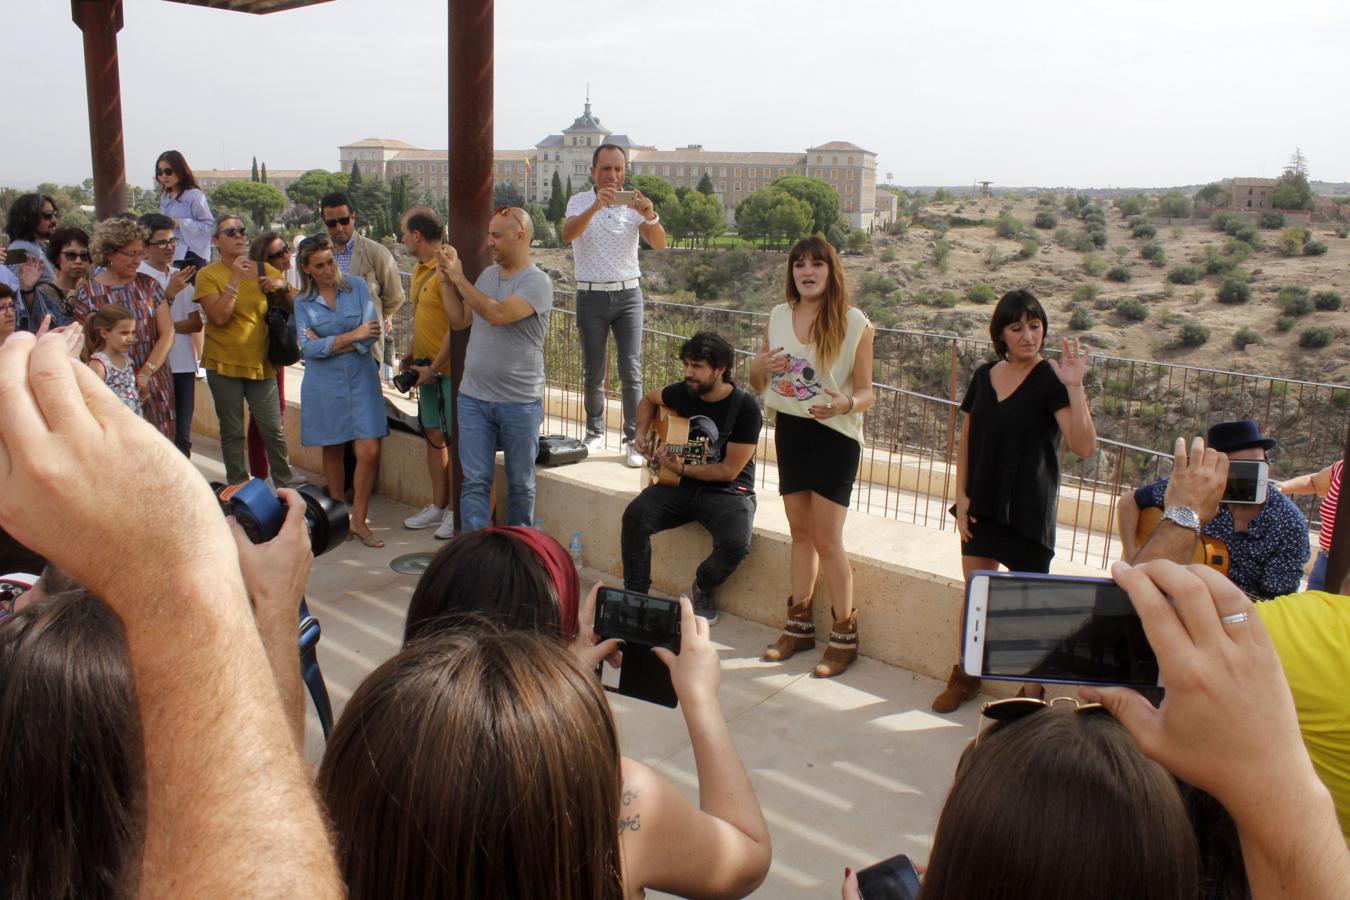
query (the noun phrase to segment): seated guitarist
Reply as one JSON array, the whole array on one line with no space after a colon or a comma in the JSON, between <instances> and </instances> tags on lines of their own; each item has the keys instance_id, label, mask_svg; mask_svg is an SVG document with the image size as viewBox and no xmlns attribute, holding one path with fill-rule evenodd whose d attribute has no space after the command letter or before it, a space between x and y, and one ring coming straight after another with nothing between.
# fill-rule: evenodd
<instances>
[{"instance_id":1,"label":"seated guitarist","mask_svg":"<svg viewBox=\"0 0 1350 900\"><path fill-rule=\"evenodd\" d=\"M1219 503L1216 509L1194 510L1184 506L1164 509L1164 518L1195 528L1204 535L1221 539L1227 547L1229 560L1228 577L1253 599L1264 600L1297 591L1310 553L1307 521L1299 509L1270 483L1264 505ZM1214 424L1207 433L1208 446L1232 459L1264 460L1277 441L1262 434L1256 422L1248 419ZM1164 478L1125 494L1119 502L1118 518L1125 559L1131 559L1137 550L1136 537L1141 508L1164 508L1168 479Z\"/></svg>"},{"instance_id":2,"label":"seated guitarist","mask_svg":"<svg viewBox=\"0 0 1350 900\"><path fill-rule=\"evenodd\" d=\"M684 363L685 380L645 394L637 411L635 447L655 465L670 468L679 476L678 484L653 484L641 492L626 508L622 522L621 541L625 589L646 594L651 587L651 535L697 521L713 539L712 553L698 566L690 591L695 612L713 624L718 620L713 594L749 553L756 502L754 491L754 459L763 417L756 398L731 382L733 348L715 332L699 332L682 344L679 356ZM707 441L707 459L701 464L688 463L682 454L657 450L652 433L660 407L691 422L691 439Z\"/></svg>"}]
</instances>

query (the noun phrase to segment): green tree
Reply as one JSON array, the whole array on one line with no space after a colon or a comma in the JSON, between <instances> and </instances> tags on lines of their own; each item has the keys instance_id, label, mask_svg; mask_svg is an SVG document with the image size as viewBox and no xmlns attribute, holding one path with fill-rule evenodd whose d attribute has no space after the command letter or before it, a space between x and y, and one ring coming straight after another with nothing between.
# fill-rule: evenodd
<instances>
[{"instance_id":1,"label":"green tree","mask_svg":"<svg viewBox=\"0 0 1350 900\"><path fill-rule=\"evenodd\" d=\"M534 239L546 245L552 243L553 236L545 208L538 203L530 202L523 207L530 216L534 229Z\"/></svg>"},{"instance_id":2,"label":"green tree","mask_svg":"<svg viewBox=\"0 0 1350 900\"><path fill-rule=\"evenodd\" d=\"M259 164L256 156L252 157L251 182L257 183L260 181L259 174Z\"/></svg>"},{"instance_id":3,"label":"green tree","mask_svg":"<svg viewBox=\"0 0 1350 900\"><path fill-rule=\"evenodd\" d=\"M1180 191L1173 190L1166 192L1159 200L1158 205L1159 215L1170 218L1189 218L1193 211L1193 202Z\"/></svg>"},{"instance_id":4,"label":"green tree","mask_svg":"<svg viewBox=\"0 0 1350 900\"><path fill-rule=\"evenodd\" d=\"M1122 216L1127 218L1139 215L1143 212L1145 205L1145 198L1141 193L1117 199L1116 205Z\"/></svg>"},{"instance_id":5,"label":"green tree","mask_svg":"<svg viewBox=\"0 0 1350 900\"><path fill-rule=\"evenodd\" d=\"M1212 182L1199 189L1194 196L1195 205L1208 211L1229 206L1231 202L1231 189L1220 182Z\"/></svg>"},{"instance_id":6,"label":"green tree","mask_svg":"<svg viewBox=\"0 0 1350 900\"><path fill-rule=\"evenodd\" d=\"M325 195L334 191L345 191L347 187L348 175L342 172L331 172L321 169L312 169L304 172L286 188L285 193L292 203L302 205L317 211L320 199Z\"/></svg>"},{"instance_id":7,"label":"green tree","mask_svg":"<svg viewBox=\"0 0 1350 900\"><path fill-rule=\"evenodd\" d=\"M233 209L240 210L248 214L257 228L263 229L286 207L286 197L282 192L273 186L253 181L246 182L238 181L223 184L212 192L210 200L213 208L218 210Z\"/></svg>"},{"instance_id":8,"label":"green tree","mask_svg":"<svg viewBox=\"0 0 1350 900\"><path fill-rule=\"evenodd\" d=\"M493 191L493 208L504 206L524 207L524 200L519 191L514 184L494 184Z\"/></svg>"},{"instance_id":9,"label":"green tree","mask_svg":"<svg viewBox=\"0 0 1350 900\"><path fill-rule=\"evenodd\" d=\"M804 176L787 175L776 179L769 185L808 203L812 210L812 225L809 233L828 234L832 226L836 226L840 211L838 194L829 184L820 179Z\"/></svg>"},{"instance_id":10,"label":"green tree","mask_svg":"<svg viewBox=\"0 0 1350 900\"><path fill-rule=\"evenodd\" d=\"M571 176L569 175L566 180L565 197L570 199L574 192Z\"/></svg>"},{"instance_id":11,"label":"green tree","mask_svg":"<svg viewBox=\"0 0 1350 900\"><path fill-rule=\"evenodd\" d=\"M410 175L402 174L394 178L390 186L390 221L401 225L403 214L414 205L411 198L412 180Z\"/></svg>"},{"instance_id":12,"label":"green tree","mask_svg":"<svg viewBox=\"0 0 1350 900\"><path fill-rule=\"evenodd\" d=\"M715 193L713 183L709 174L705 171L701 177L696 187L696 191L712 197Z\"/></svg>"},{"instance_id":13,"label":"green tree","mask_svg":"<svg viewBox=\"0 0 1350 900\"><path fill-rule=\"evenodd\" d=\"M740 235L749 240L760 240L764 246L794 241L803 236L812 232L813 222L812 206L809 202L771 184L754 192L739 204L736 210L736 221Z\"/></svg>"},{"instance_id":14,"label":"green tree","mask_svg":"<svg viewBox=\"0 0 1350 900\"><path fill-rule=\"evenodd\" d=\"M348 193L358 215L358 223L370 237L377 239L393 232L398 223L391 221L391 194L389 185L376 177L349 186Z\"/></svg>"},{"instance_id":15,"label":"green tree","mask_svg":"<svg viewBox=\"0 0 1350 900\"><path fill-rule=\"evenodd\" d=\"M268 183L267 170L265 162L262 162L260 169L260 181L263 183Z\"/></svg>"},{"instance_id":16,"label":"green tree","mask_svg":"<svg viewBox=\"0 0 1350 900\"><path fill-rule=\"evenodd\" d=\"M1312 190L1305 175L1297 171L1291 170L1284 173L1270 196L1273 208L1285 210L1295 210L1312 209L1314 205Z\"/></svg>"},{"instance_id":17,"label":"green tree","mask_svg":"<svg viewBox=\"0 0 1350 900\"><path fill-rule=\"evenodd\" d=\"M685 217L686 226L693 238L702 242L705 248L726 230L726 221L724 207L721 201L714 196L698 190L688 192L680 202L680 206Z\"/></svg>"},{"instance_id":18,"label":"green tree","mask_svg":"<svg viewBox=\"0 0 1350 900\"><path fill-rule=\"evenodd\" d=\"M655 175L642 174L633 177L626 182L625 187L641 191L645 196L652 200L657 212L664 216L667 209L677 200L674 188L667 181Z\"/></svg>"},{"instance_id":19,"label":"green tree","mask_svg":"<svg viewBox=\"0 0 1350 900\"><path fill-rule=\"evenodd\" d=\"M349 175L347 189L354 190L362 181L362 174L359 165L359 161L354 159L352 165Z\"/></svg>"},{"instance_id":20,"label":"green tree","mask_svg":"<svg viewBox=\"0 0 1350 900\"><path fill-rule=\"evenodd\" d=\"M559 171L554 170L551 181L551 191L547 209L547 218L549 222L556 222L564 218L567 201Z\"/></svg>"}]
</instances>

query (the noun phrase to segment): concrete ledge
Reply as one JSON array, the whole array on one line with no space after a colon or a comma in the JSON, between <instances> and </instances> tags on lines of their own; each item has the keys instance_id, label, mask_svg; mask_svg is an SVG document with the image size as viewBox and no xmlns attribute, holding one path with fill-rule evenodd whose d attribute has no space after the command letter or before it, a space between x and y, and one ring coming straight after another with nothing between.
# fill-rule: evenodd
<instances>
[{"instance_id":1,"label":"concrete ledge","mask_svg":"<svg viewBox=\"0 0 1350 900\"><path fill-rule=\"evenodd\" d=\"M851 510L845 525L845 537L854 576L854 594L859 620L861 654L943 680L956 660L963 590L959 543L953 533ZM603 452L579 464L538 470L536 513L549 533L566 545L573 530L582 531L584 564L608 572L621 573L620 536L622 512L643 484L643 472L625 467L616 452ZM759 495L751 554L716 595L719 609L773 627L783 625L790 586L790 535L780 498L772 487ZM424 440L396 431L383 441L375 492L417 508L430 501ZM653 590L673 595L687 590L697 564L711 551L711 539L701 527L692 524L657 536L653 541ZM310 471L321 471L320 449L300 446L302 368L287 369L285 428L292 463ZM193 431L217 439L219 431L209 387L199 381ZM824 642L831 626L829 593L821 579L815 605L818 635ZM1057 560L1052 569L1061 574L1101 575L1101 569ZM505 513L505 491L498 490L499 516ZM397 394L388 395L407 410L415 407ZM1002 686L990 685L996 693L1004 693Z\"/></svg>"}]
</instances>

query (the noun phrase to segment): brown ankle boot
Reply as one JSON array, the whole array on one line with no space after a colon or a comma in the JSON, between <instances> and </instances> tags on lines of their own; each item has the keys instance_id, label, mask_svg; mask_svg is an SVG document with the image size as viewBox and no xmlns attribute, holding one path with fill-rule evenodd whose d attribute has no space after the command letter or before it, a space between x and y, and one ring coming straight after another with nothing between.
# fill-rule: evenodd
<instances>
[{"instance_id":1,"label":"brown ankle boot","mask_svg":"<svg viewBox=\"0 0 1350 900\"><path fill-rule=\"evenodd\" d=\"M790 595L787 600L788 606L788 616L784 630L775 643L767 648L762 656L763 661L785 661L801 650L813 649L815 642L815 628L813 614L813 598L808 598L794 605Z\"/></svg>"},{"instance_id":2,"label":"brown ankle boot","mask_svg":"<svg viewBox=\"0 0 1350 900\"><path fill-rule=\"evenodd\" d=\"M953 712L959 708L963 703L972 698L978 693L981 683L979 678L965 674L960 665L954 665L946 687L933 701L931 707L933 711L944 714Z\"/></svg>"},{"instance_id":3,"label":"brown ankle boot","mask_svg":"<svg viewBox=\"0 0 1350 900\"><path fill-rule=\"evenodd\" d=\"M857 657L858 638L857 627L857 612L855 608L846 619L834 621L830 636L830 640L820 662L813 671L813 677L824 678L833 677L846 671Z\"/></svg>"}]
</instances>

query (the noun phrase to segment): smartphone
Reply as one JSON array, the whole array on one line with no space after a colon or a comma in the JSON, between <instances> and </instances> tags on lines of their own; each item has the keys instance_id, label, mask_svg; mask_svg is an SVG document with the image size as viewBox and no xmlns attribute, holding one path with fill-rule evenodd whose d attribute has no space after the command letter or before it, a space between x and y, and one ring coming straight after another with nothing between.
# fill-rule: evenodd
<instances>
[{"instance_id":1,"label":"smartphone","mask_svg":"<svg viewBox=\"0 0 1350 900\"><path fill-rule=\"evenodd\" d=\"M1158 663L1127 593L1110 579L980 571L973 574L967 588L964 637L963 668L968 675L995 680L1054 683L1124 685L1140 688L1161 686Z\"/></svg>"},{"instance_id":2,"label":"smartphone","mask_svg":"<svg viewBox=\"0 0 1350 900\"><path fill-rule=\"evenodd\" d=\"M626 206L635 200L636 195L635 191L629 190L619 190L614 193L614 198L611 205L616 206Z\"/></svg>"},{"instance_id":3,"label":"smartphone","mask_svg":"<svg viewBox=\"0 0 1350 900\"><path fill-rule=\"evenodd\" d=\"M1226 503L1249 504L1263 504L1266 500L1268 481L1268 462L1261 460L1230 460L1226 487L1222 500Z\"/></svg>"},{"instance_id":4,"label":"smartphone","mask_svg":"<svg viewBox=\"0 0 1350 900\"><path fill-rule=\"evenodd\" d=\"M920 890L920 882L918 873L910 858L903 853L860 870L857 874L859 892L863 900L917 900Z\"/></svg>"},{"instance_id":5,"label":"smartphone","mask_svg":"<svg viewBox=\"0 0 1350 900\"><path fill-rule=\"evenodd\" d=\"M678 706L678 698L672 684L669 670L652 649L663 647L675 653L679 653L680 635L680 606L678 602L625 590L605 587L598 592L594 630L602 639L619 638L625 642L616 691L620 694L671 708Z\"/></svg>"},{"instance_id":6,"label":"smartphone","mask_svg":"<svg viewBox=\"0 0 1350 900\"><path fill-rule=\"evenodd\" d=\"M28 253L26 249L20 248L12 248L7 251L5 263L11 266L19 266L26 262L28 258Z\"/></svg>"}]
</instances>

